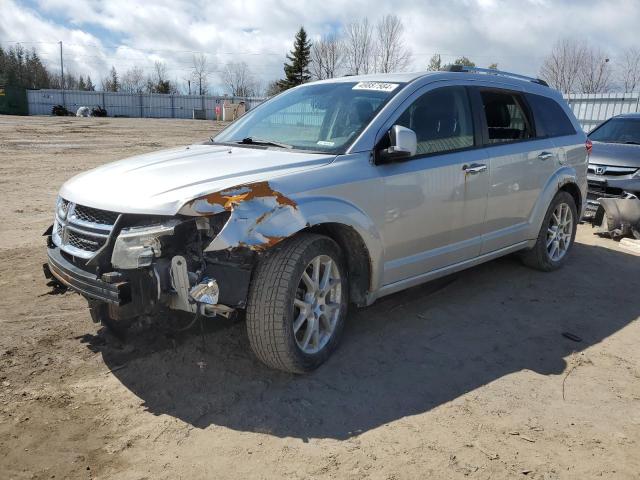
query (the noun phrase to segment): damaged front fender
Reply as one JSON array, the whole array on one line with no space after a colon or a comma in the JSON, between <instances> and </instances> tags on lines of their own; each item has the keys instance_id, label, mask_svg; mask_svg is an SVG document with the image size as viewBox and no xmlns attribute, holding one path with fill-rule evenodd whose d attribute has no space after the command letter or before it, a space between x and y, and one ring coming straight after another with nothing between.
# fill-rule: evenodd
<instances>
[{"instance_id":1,"label":"damaged front fender","mask_svg":"<svg viewBox=\"0 0 640 480\"><path fill-rule=\"evenodd\" d=\"M258 252L267 249L304 228L308 225L294 200L273 189L267 181L247 184L202 196L186 204L179 213L187 215L213 215L227 211L231 212L229 219L213 240L203 251L208 252L227 250L239 247L245 247Z\"/></svg>"}]
</instances>

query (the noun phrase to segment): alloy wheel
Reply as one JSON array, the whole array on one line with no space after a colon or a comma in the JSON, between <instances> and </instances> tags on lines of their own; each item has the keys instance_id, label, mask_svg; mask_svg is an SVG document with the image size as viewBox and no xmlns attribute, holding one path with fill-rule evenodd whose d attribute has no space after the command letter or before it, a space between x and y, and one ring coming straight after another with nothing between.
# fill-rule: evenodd
<instances>
[{"instance_id":1,"label":"alloy wheel","mask_svg":"<svg viewBox=\"0 0 640 480\"><path fill-rule=\"evenodd\" d=\"M574 225L574 221L572 211L568 204L564 203L560 203L555 208L551 216L548 227L546 244L548 257L555 263L563 258L569 249L571 243Z\"/></svg>"},{"instance_id":2,"label":"alloy wheel","mask_svg":"<svg viewBox=\"0 0 640 480\"><path fill-rule=\"evenodd\" d=\"M294 301L294 313L293 332L298 347L306 354L315 354L327 345L332 336L341 313L342 292L340 271L336 263L330 256L320 255L312 259L303 272L299 282Z\"/></svg>"}]
</instances>

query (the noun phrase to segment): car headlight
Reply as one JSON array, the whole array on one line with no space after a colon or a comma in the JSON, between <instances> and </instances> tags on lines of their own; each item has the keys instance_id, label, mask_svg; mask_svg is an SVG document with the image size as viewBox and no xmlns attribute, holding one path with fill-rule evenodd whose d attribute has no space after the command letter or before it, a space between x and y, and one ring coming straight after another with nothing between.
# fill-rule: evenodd
<instances>
[{"instance_id":1,"label":"car headlight","mask_svg":"<svg viewBox=\"0 0 640 480\"><path fill-rule=\"evenodd\" d=\"M65 219L68 212L69 205L68 201L63 199L62 197L58 196L57 198L56 207L56 211L57 215L61 220Z\"/></svg>"},{"instance_id":2,"label":"car headlight","mask_svg":"<svg viewBox=\"0 0 640 480\"><path fill-rule=\"evenodd\" d=\"M143 267L150 266L154 258L162 255L162 244L161 237L170 236L174 234L174 230L179 221L173 220L164 224L147 227L131 227L122 230L116 239L112 254L111 263L115 268L126 269L135 269Z\"/></svg>"}]
</instances>

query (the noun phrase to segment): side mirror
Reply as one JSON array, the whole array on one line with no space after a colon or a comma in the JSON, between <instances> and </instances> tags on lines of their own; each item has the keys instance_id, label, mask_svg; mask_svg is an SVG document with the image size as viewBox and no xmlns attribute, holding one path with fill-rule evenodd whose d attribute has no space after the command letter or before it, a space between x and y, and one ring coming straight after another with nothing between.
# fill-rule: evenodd
<instances>
[{"instance_id":1,"label":"side mirror","mask_svg":"<svg viewBox=\"0 0 640 480\"><path fill-rule=\"evenodd\" d=\"M417 138L415 132L408 128L398 125L394 125L389 131L389 136L390 146L387 148L379 151L380 163L387 163L404 159L414 156L417 150Z\"/></svg>"}]
</instances>

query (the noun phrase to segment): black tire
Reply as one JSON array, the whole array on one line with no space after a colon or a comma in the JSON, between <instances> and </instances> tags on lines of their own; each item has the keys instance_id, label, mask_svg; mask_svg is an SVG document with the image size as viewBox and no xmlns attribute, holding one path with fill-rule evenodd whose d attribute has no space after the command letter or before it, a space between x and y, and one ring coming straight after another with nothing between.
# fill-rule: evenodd
<instances>
[{"instance_id":1,"label":"black tire","mask_svg":"<svg viewBox=\"0 0 640 480\"><path fill-rule=\"evenodd\" d=\"M574 243L578 224L577 209L573 196L567 192L563 191L559 191L552 200L544 219L534 247L522 253L521 258L524 264L535 269L546 272L555 270L563 266L567 259ZM551 258L547 249L547 233L551 220L553 214L557 207L563 203L567 204L571 212L573 224L570 243L566 252L558 261Z\"/></svg>"},{"instance_id":2,"label":"black tire","mask_svg":"<svg viewBox=\"0 0 640 480\"><path fill-rule=\"evenodd\" d=\"M340 248L332 239L318 234L304 233L284 241L277 245L256 265L249 292L246 313L247 332L252 350L260 361L273 368L292 373L305 373L315 369L325 362L337 346L340 340L347 312L348 300L348 278ZM314 354L305 353L298 345L294 332L294 300L298 292L302 276L311 261L320 255L331 257L338 269L340 276L341 294L340 309L333 332L324 347Z\"/></svg>"}]
</instances>

